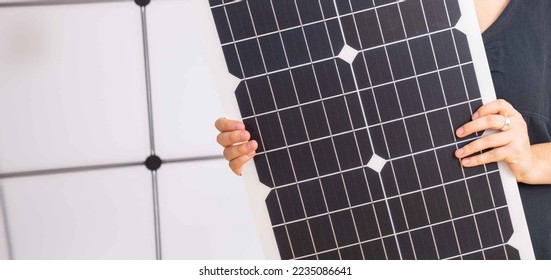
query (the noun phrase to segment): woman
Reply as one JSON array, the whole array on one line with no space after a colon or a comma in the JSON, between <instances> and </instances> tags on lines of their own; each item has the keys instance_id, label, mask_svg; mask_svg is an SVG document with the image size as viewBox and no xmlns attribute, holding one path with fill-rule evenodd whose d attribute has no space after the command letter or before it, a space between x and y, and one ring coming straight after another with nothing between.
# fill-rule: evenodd
<instances>
[{"instance_id":1,"label":"woman","mask_svg":"<svg viewBox=\"0 0 551 280\"><path fill-rule=\"evenodd\" d=\"M468 168L488 163L501 161L507 163L519 183L521 195L536 257L540 259L551 259L551 1L541 0L474 0L475 5L496 92L499 100L487 104L479 108L472 116L472 121L457 129L456 134L460 138L489 129L499 130L499 133L483 137L456 151L455 155L460 158L463 166ZM240 174L245 163L254 157L258 145L250 136L242 122L222 118L217 120L215 126L220 132L217 139L218 143L224 147L224 155L234 173Z\"/></svg>"}]
</instances>

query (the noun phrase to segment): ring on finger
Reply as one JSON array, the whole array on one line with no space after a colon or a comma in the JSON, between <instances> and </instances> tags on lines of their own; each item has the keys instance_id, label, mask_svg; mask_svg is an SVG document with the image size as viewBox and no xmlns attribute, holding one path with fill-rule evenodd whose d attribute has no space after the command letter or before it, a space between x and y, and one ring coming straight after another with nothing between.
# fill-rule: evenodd
<instances>
[{"instance_id":1,"label":"ring on finger","mask_svg":"<svg viewBox=\"0 0 551 280\"><path fill-rule=\"evenodd\" d=\"M503 126L499 129L502 131L505 131L509 129L511 125L511 121L510 117L506 116L503 117L505 117Z\"/></svg>"}]
</instances>

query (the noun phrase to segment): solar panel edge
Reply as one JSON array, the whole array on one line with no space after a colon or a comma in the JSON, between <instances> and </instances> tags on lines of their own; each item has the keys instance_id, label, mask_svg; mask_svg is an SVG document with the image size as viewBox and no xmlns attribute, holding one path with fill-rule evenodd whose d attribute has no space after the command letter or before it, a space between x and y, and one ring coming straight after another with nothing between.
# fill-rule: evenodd
<instances>
[{"instance_id":1,"label":"solar panel edge","mask_svg":"<svg viewBox=\"0 0 551 280\"><path fill-rule=\"evenodd\" d=\"M490 74L490 69L486 55L482 38L479 34L478 26L469 25L467 22L476 22L476 15L473 1L458 1L462 16L456 25L456 29L466 34L469 45L476 51L471 51L472 58L480 89L482 100L484 104L496 99L496 94L492 78ZM500 170L499 174L503 185L507 202L507 205L510 210L514 232L510 240L505 240L505 243L510 245L519 251L520 258L528 260L535 259L535 257L522 204L518 185L514 176L510 171L506 164L500 162L498 165Z\"/></svg>"},{"instance_id":2,"label":"solar panel edge","mask_svg":"<svg viewBox=\"0 0 551 280\"><path fill-rule=\"evenodd\" d=\"M206 62L212 71L215 79L215 85L219 92L219 99L222 105L224 117L238 120L243 119L234 93L238 87L242 80L233 75L229 72L221 46L222 43L218 35L217 28L212 19L213 15L208 1L201 1L196 4L202 6L196 10L203 12L196 18L204 20L197 25L204 29L203 39L205 47L211 55L206 57ZM267 199L270 192L270 188L260 182L254 161L252 161L243 168L243 179L254 220L257 226L257 230L263 250L266 259L275 260L281 259L276 240L271 223L265 200Z\"/></svg>"}]
</instances>

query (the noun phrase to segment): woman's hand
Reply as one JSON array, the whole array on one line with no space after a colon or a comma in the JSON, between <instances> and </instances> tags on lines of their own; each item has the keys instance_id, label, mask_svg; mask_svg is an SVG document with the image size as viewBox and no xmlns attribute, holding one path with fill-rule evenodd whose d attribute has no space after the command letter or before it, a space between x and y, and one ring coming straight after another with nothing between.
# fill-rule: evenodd
<instances>
[{"instance_id":1,"label":"woman's hand","mask_svg":"<svg viewBox=\"0 0 551 280\"><path fill-rule=\"evenodd\" d=\"M219 118L215 123L216 128L220 132L217 137L217 141L224 149L223 153L225 158L229 161L229 165L233 172L239 175L241 175L243 167L248 161L254 157L256 150L258 146L257 142L253 140L249 141L250 137L250 133L245 130L245 125L241 122L233 120L229 120L224 118Z\"/></svg>"},{"instance_id":2,"label":"woman's hand","mask_svg":"<svg viewBox=\"0 0 551 280\"><path fill-rule=\"evenodd\" d=\"M533 163L533 158L527 130L527 126L521 114L510 104L503 100L498 100L482 106L472 115L472 121L457 129L456 133L458 137L462 138L474 133L483 131L489 129L498 130L498 132L481 138L468 144L455 152L456 157L460 158L461 162L464 167L471 167L501 161L507 163L511 171L519 182L527 182ZM480 154L478 153L485 150L489 150ZM507 119L511 122L506 125Z\"/></svg>"}]
</instances>

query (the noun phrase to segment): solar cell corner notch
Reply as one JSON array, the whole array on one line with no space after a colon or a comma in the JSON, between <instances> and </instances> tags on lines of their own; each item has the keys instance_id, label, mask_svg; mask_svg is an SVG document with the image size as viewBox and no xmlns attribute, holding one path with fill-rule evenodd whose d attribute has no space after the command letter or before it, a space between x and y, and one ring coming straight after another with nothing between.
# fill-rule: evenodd
<instances>
[{"instance_id":1,"label":"solar cell corner notch","mask_svg":"<svg viewBox=\"0 0 551 280\"><path fill-rule=\"evenodd\" d=\"M359 52L359 51L353 48L348 45L345 45L340 52L339 51L338 57L343 60L350 64L352 64Z\"/></svg>"},{"instance_id":2,"label":"solar cell corner notch","mask_svg":"<svg viewBox=\"0 0 551 280\"><path fill-rule=\"evenodd\" d=\"M380 173L388 161L381 157L376 154L374 154L369 161L367 165L367 167L368 167L377 172Z\"/></svg>"}]
</instances>

